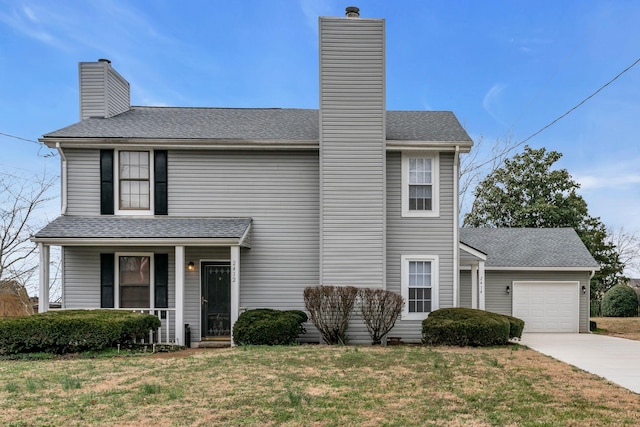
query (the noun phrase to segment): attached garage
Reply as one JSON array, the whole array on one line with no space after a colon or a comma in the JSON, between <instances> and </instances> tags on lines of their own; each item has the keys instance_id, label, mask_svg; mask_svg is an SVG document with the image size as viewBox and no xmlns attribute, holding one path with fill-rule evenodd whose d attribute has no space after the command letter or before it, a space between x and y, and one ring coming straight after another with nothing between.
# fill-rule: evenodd
<instances>
[{"instance_id":1,"label":"attached garage","mask_svg":"<svg viewBox=\"0 0 640 427\"><path fill-rule=\"evenodd\" d=\"M569 228L496 228L461 228L460 233L461 248L460 255L459 306L484 309L488 311L515 316L525 320L525 332L541 332L566 333L589 332L589 287L590 277L599 267L574 230Z\"/></svg>"},{"instance_id":2,"label":"attached garage","mask_svg":"<svg viewBox=\"0 0 640 427\"><path fill-rule=\"evenodd\" d=\"M513 315L525 321L525 332L554 332L575 333L579 332L580 286L579 282L522 281L521 281L513 281L512 310Z\"/></svg>"}]
</instances>

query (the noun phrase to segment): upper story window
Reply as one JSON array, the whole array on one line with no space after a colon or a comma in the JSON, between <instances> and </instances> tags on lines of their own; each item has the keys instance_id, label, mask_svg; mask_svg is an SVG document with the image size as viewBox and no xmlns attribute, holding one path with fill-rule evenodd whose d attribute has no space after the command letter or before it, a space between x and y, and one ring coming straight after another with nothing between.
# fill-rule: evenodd
<instances>
[{"instance_id":1,"label":"upper story window","mask_svg":"<svg viewBox=\"0 0 640 427\"><path fill-rule=\"evenodd\" d=\"M402 319L421 320L425 318L429 313L438 308L438 276L439 274L438 257L434 255L409 255L402 256L401 277L401 293L406 302L403 311Z\"/></svg>"},{"instance_id":2,"label":"upper story window","mask_svg":"<svg viewBox=\"0 0 640 427\"><path fill-rule=\"evenodd\" d=\"M150 210L150 153L147 151L119 151L119 209L124 210L132 209L137 210Z\"/></svg>"},{"instance_id":3,"label":"upper story window","mask_svg":"<svg viewBox=\"0 0 640 427\"><path fill-rule=\"evenodd\" d=\"M434 217L439 215L439 184L438 180L439 174L439 157L437 153L403 153L402 160L402 215L410 217Z\"/></svg>"}]
</instances>

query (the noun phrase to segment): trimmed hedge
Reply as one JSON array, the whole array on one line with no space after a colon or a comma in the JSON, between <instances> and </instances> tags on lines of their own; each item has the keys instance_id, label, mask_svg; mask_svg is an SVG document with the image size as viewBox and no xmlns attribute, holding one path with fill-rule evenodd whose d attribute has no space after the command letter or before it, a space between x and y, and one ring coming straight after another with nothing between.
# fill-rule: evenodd
<instances>
[{"instance_id":1,"label":"trimmed hedge","mask_svg":"<svg viewBox=\"0 0 640 427\"><path fill-rule=\"evenodd\" d=\"M623 284L619 284L614 286L606 292L603 298L601 306L602 316L607 317L634 317L638 315L638 298L636 292L630 286Z\"/></svg>"},{"instance_id":2,"label":"trimmed hedge","mask_svg":"<svg viewBox=\"0 0 640 427\"><path fill-rule=\"evenodd\" d=\"M255 309L244 312L240 315L233 328L233 339L236 344L245 345L289 345L295 343L299 335L306 332L303 325L308 319L307 314L299 310L292 310L284 311L269 309Z\"/></svg>"},{"instance_id":3,"label":"trimmed hedge","mask_svg":"<svg viewBox=\"0 0 640 427\"><path fill-rule=\"evenodd\" d=\"M433 345L480 346L505 345L509 343L509 339L521 336L525 321L514 317L480 310L465 308L447 308L434 311L422 322L422 329L423 343Z\"/></svg>"},{"instance_id":4,"label":"trimmed hedge","mask_svg":"<svg viewBox=\"0 0 640 427\"><path fill-rule=\"evenodd\" d=\"M0 320L0 354L12 354L34 352L45 352L61 354L92 350L100 350L114 346L119 343L133 342L135 339L148 337L149 332L157 329L160 325L160 321L157 316L121 310L61 310L42 313L30 316Z\"/></svg>"}]
</instances>

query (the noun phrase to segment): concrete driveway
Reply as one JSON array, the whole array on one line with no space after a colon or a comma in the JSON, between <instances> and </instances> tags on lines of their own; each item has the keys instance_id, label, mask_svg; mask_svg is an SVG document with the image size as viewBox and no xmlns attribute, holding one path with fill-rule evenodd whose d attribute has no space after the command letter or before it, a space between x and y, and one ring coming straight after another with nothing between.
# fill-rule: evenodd
<instances>
[{"instance_id":1,"label":"concrete driveway","mask_svg":"<svg viewBox=\"0 0 640 427\"><path fill-rule=\"evenodd\" d=\"M631 340L594 334L530 333L524 333L520 343L534 350L604 378L636 393L640 393L640 341Z\"/></svg>"}]
</instances>

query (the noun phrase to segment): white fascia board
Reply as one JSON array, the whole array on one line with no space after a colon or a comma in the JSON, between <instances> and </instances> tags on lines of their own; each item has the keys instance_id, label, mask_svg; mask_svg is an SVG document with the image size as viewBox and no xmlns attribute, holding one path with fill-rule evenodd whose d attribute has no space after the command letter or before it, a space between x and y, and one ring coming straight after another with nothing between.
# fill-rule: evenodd
<instances>
[{"instance_id":1,"label":"white fascia board","mask_svg":"<svg viewBox=\"0 0 640 427\"><path fill-rule=\"evenodd\" d=\"M250 244L247 244L246 241L249 234L251 232L252 222L250 222L242 236L241 236L239 240L239 244L240 246L250 248Z\"/></svg>"},{"instance_id":2,"label":"white fascia board","mask_svg":"<svg viewBox=\"0 0 640 427\"><path fill-rule=\"evenodd\" d=\"M125 148L129 149L133 147L141 149L158 148L179 149L271 149L319 150L319 140L235 140L213 139L173 139L151 138L124 138L110 137L88 138L64 137L43 137L38 140L50 148L55 148L57 143L63 148ZM473 144L471 141L454 142L448 141L418 141L386 140L386 151L409 151L413 150L426 151L456 151L456 145L461 153L469 153Z\"/></svg>"},{"instance_id":3,"label":"white fascia board","mask_svg":"<svg viewBox=\"0 0 640 427\"><path fill-rule=\"evenodd\" d=\"M409 151L413 150L426 151L450 151L455 152L457 146L460 153L469 153L474 142L470 141L418 141L396 140L386 140L386 151Z\"/></svg>"},{"instance_id":4,"label":"white fascia board","mask_svg":"<svg viewBox=\"0 0 640 427\"><path fill-rule=\"evenodd\" d=\"M459 249L464 251L471 255L476 257L485 262L487 258L486 254L467 245L461 242L460 241L459 248Z\"/></svg>"},{"instance_id":5,"label":"white fascia board","mask_svg":"<svg viewBox=\"0 0 640 427\"><path fill-rule=\"evenodd\" d=\"M485 271L531 271L542 272L546 271L569 272L574 272L579 271L590 272L595 270L599 270L599 267L525 267L497 267L485 266ZM460 270L469 270L472 268L469 266L460 266Z\"/></svg>"},{"instance_id":6,"label":"white fascia board","mask_svg":"<svg viewBox=\"0 0 640 427\"><path fill-rule=\"evenodd\" d=\"M208 139L167 139L145 138L116 138L104 137L102 138L40 138L39 141L50 147L55 148L56 143L65 148L125 148L130 149L134 147L138 149L146 148L167 149L268 149L284 149L317 150L319 146L318 140L230 140Z\"/></svg>"},{"instance_id":7,"label":"white fascia board","mask_svg":"<svg viewBox=\"0 0 640 427\"><path fill-rule=\"evenodd\" d=\"M149 238L103 238L99 239L93 238L80 239L76 238L34 238L30 240L35 243L42 243L46 245L63 246L165 246L216 246L221 247L242 245L240 239L232 238L201 238L195 239Z\"/></svg>"}]
</instances>

